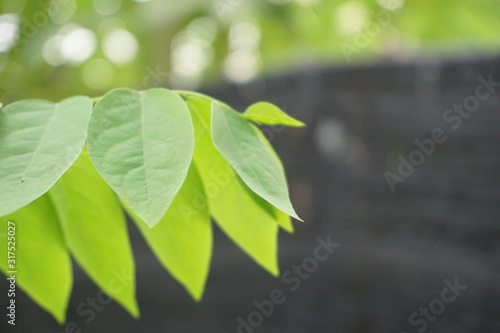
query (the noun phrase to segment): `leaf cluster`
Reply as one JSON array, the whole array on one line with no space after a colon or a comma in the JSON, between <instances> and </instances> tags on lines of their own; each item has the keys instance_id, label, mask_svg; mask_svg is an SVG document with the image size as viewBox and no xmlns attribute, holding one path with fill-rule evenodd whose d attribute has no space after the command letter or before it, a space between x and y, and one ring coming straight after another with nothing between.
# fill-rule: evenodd
<instances>
[{"instance_id":1,"label":"leaf cluster","mask_svg":"<svg viewBox=\"0 0 500 333\"><path fill-rule=\"evenodd\" d=\"M158 88L144 91L116 88L93 102L89 97L78 96L55 103L43 100L22 100L6 106L0 112L0 236L2 248L7 247L7 225L10 220L16 223L18 285L34 300L60 322L64 321L73 281L71 255L96 284L135 317L140 316L135 296L135 266L127 230L124 210L130 215L159 261L187 290L196 301L201 299L207 278L212 254L212 219L239 247L272 275L278 275L277 252L277 235L279 227L293 233L290 216L299 219L290 202L285 174L279 158L255 124L304 126L272 104L263 102L252 105L242 114L221 102L201 94ZM0 268L5 272L10 270L6 256L0 256ZM117 279L118 274L130 279Z\"/></svg>"}]
</instances>

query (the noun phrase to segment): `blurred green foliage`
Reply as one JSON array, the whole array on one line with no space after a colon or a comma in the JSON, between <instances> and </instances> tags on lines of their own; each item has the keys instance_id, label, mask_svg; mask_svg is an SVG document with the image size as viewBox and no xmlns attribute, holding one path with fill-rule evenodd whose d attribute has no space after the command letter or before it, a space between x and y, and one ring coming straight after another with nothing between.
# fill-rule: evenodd
<instances>
[{"instance_id":1,"label":"blurred green foliage","mask_svg":"<svg viewBox=\"0 0 500 333\"><path fill-rule=\"evenodd\" d=\"M193 89L224 79L240 83L249 81L261 74L281 72L302 66L333 64L352 64L386 58L402 61L431 57L497 53L500 48L500 0L217 0L213 1L191 0L2 0L0 4L0 100L5 104L24 98L41 98L57 100L76 94L100 95L114 87L128 87L142 89L158 86Z\"/></svg>"}]
</instances>

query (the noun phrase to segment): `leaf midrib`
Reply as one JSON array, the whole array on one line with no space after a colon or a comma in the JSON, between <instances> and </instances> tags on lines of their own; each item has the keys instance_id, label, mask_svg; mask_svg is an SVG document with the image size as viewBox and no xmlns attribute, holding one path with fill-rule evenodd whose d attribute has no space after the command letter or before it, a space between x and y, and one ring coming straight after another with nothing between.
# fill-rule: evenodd
<instances>
[{"instance_id":1,"label":"leaf midrib","mask_svg":"<svg viewBox=\"0 0 500 333\"><path fill-rule=\"evenodd\" d=\"M148 213L151 214L150 195L150 189L149 187L150 183L148 177L146 158L145 149L145 141L144 118L144 109L145 111L144 102L144 95L143 93L139 93L140 106L141 110L141 139L142 151L143 165L142 169L144 170L144 174L146 182L146 190L147 200L146 204L147 204Z\"/></svg>"}]
</instances>

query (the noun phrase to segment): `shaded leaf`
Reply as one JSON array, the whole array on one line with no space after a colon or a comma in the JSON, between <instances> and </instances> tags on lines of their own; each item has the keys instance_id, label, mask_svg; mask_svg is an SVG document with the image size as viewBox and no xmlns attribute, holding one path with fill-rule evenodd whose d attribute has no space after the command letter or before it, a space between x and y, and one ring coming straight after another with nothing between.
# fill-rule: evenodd
<instances>
[{"instance_id":1,"label":"shaded leaf","mask_svg":"<svg viewBox=\"0 0 500 333\"><path fill-rule=\"evenodd\" d=\"M78 263L104 292L112 297L135 317L139 317L139 312L135 297L135 268L127 230L125 217L115 194L96 171L89 158L85 148L81 156L75 163L61 178L49 192L50 196L58 214L67 245ZM129 279L117 279L117 276L125 276Z\"/></svg>"},{"instance_id":2,"label":"shaded leaf","mask_svg":"<svg viewBox=\"0 0 500 333\"><path fill-rule=\"evenodd\" d=\"M53 315L60 324L64 323L73 281L70 256L66 248L56 213L47 193L11 215L0 218L0 232L1 246L0 267L4 273L12 270L7 261L7 246L12 247L12 243L8 244L8 221L16 223L15 251L16 257L17 283L28 295L43 308Z\"/></svg>"},{"instance_id":3,"label":"shaded leaf","mask_svg":"<svg viewBox=\"0 0 500 333\"><path fill-rule=\"evenodd\" d=\"M194 164L191 164L186 180L163 218L154 228L150 228L144 224L142 220L128 209L144 237L156 256L163 265L188 291L195 300L199 301L202 297L208 275L212 253L212 232L207 200L201 179Z\"/></svg>"},{"instance_id":4,"label":"shaded leaf","mask_svg":"<svg viewBox=\"0 0 500 333\"><path fill-rule=\"evenodd\" d=\"M87 125L92 107L92 101L87 97L79 96L64 100L56 104L48 101L38 100L24 100L13 103L0 110L0 189L0 217L9 214L28 204L49 190L78 157L85 142Z\"/></svg>"},{"instance_id":5,"label":"shaded leaf","mask_svg":"<svg viewBox=\"0 0 500 333\"><path fill-rule=\"evenodd\" d=\"M194 143L192 123L185 103L177 94L165 89L154 89L142 92L125 89L116 89L102 97L96 105L90 119L88 145L89 154L97 170L118 195L126 202L135 213L151 227L158 223L164 215L185 179L191 161Z\"/></svg>"}]
</instances>

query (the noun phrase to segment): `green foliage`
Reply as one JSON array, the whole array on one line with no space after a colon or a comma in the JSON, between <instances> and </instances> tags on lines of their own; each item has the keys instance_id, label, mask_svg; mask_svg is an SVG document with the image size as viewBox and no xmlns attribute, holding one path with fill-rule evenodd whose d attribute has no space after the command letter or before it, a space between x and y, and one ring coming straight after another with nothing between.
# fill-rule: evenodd
<instances>
[{"instance_id":1,"label":"green foliage","mask_svg":"<svg viewBox=\"0 0 500 333\"><path fill-rule=\"evenodd\" d=\"M127 89L116 89L107 94L96 104L90 120L88 134L88 144L90 156L100 174L119 196L151 227L157 224L165 214L176 193L180 188L186 176L191 159L194 143L192 125L186 105L178 95L166 89L154 89L143 92L137 92Z\"/></svg>"},{"instance_id":2,"label":"green foliage","mask_svg":"<svg viewBox=\"0 0 500 333\"><path fill-rule=\"evenodd\" d=\"M96 284L135 317L140 316L135 296L135 268L122 207L129 213L160 262L186 289L195 300L201 300L209 272L213 244L210 216L238 246L272 275L278 276L277 237L279 228L293 232L290 216L299 219L290 202L284 170L278 156L260 130L245 117L261 123L298 126L303 124L288 116L272 104L260 103L250 107L244 117L220 101L195 93L156 89L139 92L127 89L115 89L97 100L94 108L89 97L74 97L57 104L39 100L27 100L13 103L0 110L0 182L2 190L0 241L3 249L7 244L7 223L14 220L18 228L18 280L21 288L60 322L64 321L72 283L70 254ZM7 258L1 255L0 266L3 272L9 272ZM131 283L118 283L116 274L129 277Z\"/></svg>"},{"instance_id":3,"label":"green foliage","mask_svg":"<svg viewBox=\"0 0 500 333\"><path fill-rule=\"evenodd\" d=\"M56 104L48 101L38 100L24 100L13 103L5 107L0 114L0 189L0 217L9 214L19 209L48 191L77 158L85 142L87 125L92 105L91 100L86 97L74 97Z\"/></svg>"},{"instance_id":4,"label":"green foliage","mask_svg":"<svg viewBox=\"0 0 500 333\"><path fill-rule=\"evenodd\" d=\"M247 108L243 115L246 119L254 121L261 124L272 125L281 125L295 127L301 127L305 126L305 124L291 117L285 113L278 107L270 103L264 102L259 102L254 104Z\"/></svg>"},{"instance_id":5,"label":"green foliage","mask_svg":"<svg viewBox=\"0 0 500 333\"><path fill-rule=\"evenodd\" d=\"M114 275L118 273L133 276L135 272L133 258L126 226L126 221L119 202L111 189L95 170L85 149L72 167L65 173L48 193L56 209L67 246L78 263L89 275L101 289L125 307L134 317L138 316L138 308L135 298L135 284L118 285Z\"/></svg>"},{"instance_id":6,"label":"green foliage","mask_svg":"<svg viewBox=\"0 0 500 333\"><path fill-rule=\"evenodd\" d=\"M209 209L204 187L194 163L192 163L186 179L167 212L154 229L149 228L130 208L126 206L128 212L133 218L144 237L157 257L164 266L190 293L195 300L201 299L208 274L212 252L212 232Z\"/></svg>"},{"instance_id":7,"label":"green foliage","mask_svg":"<svg viewBox=\"0 0 500 333\"><path fill-rule=\"evenodd\" d=\"M300 219L295 212L288 197L288 191L286 179L279 164L274 157L265 144L254 131L251 126L241 115L227 107L214 101L212 104L212 116L211 120L212 138L213 143L222 154L226 158L248 186L257 194L279 209L295 218Z\"/></svg>"},{"instance_id":8,"label":"green foliage","mask_svg":"<svg viewBox=\"0 0 500 333\"><path fill-rule=\"evenodd\" d=\"M229 163L216 148L211 139L211 128L210 124L212 100L208 97L192 94L187 94L186 99L190 109L195 130L196 143L193 160L198 167L205 186L211 214L218 225L238 246L258 263L273 275L278 275L277 254L277 238L278 226L274 212L273 207L250 190L246 184L241 180Z\"/></svg>"},{"instance_id":9,"label":"green foliage","mask_svg":"<svg viewBox=\"0 0 500 333\"><path fill-rule=\"evenodd\" d=\"M1 246L0 267L4 272L11 271L7 258L7 249L13 246L16 248L16 260L15 267L17 271L17 283L27 294L43 308L53 315L56 320L60 323L64 322L68 303L73 281L70 257L65 245L65 241L63 237L56 213L48 195L45 194L11 215L0 218L0 232ZM7 233L9 222L15 222L16 240L7 238ZM14 241L14 245L7 243L7 240Z\"/></svg>"}]
</instances>

